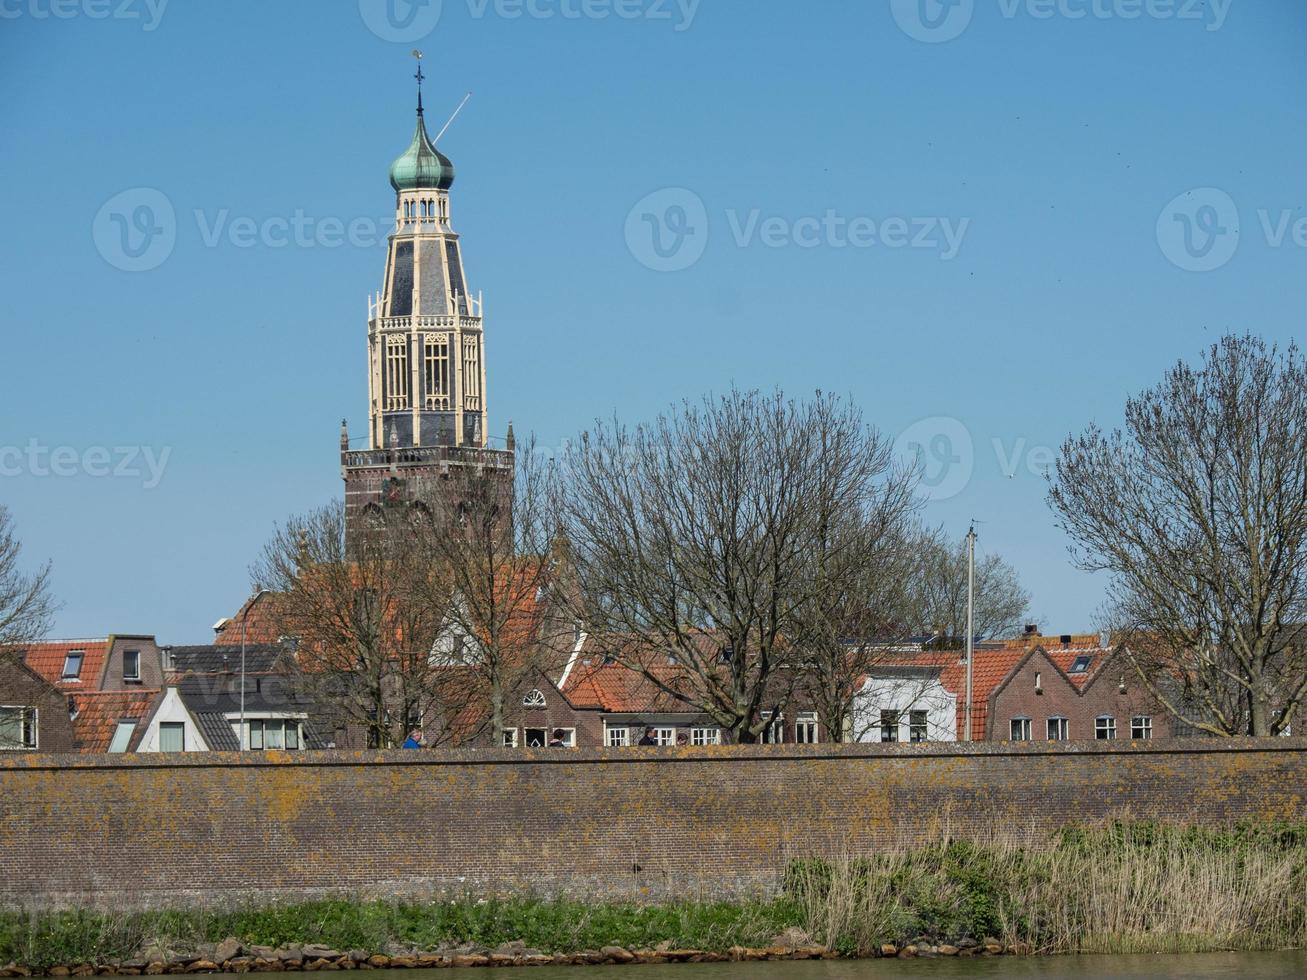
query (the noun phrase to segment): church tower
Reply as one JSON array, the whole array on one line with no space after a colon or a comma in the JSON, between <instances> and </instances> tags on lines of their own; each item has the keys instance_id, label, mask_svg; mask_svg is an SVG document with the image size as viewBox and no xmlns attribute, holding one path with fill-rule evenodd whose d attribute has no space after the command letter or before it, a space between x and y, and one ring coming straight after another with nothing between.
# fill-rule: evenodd
<instances>
[{"instance_id":1,"label":"church tower","mask_svg":"<svg viewBox=\"0 0 1307 980\"><path fill-rule=\"evenodd\" d=\"M481 295L469 291L459 237L450 223L450 190L454 182L454 164L432 143L425 125L419 60L416 128L410 145L391 165L389 177L396 196L394 229L389 237L383 288L368 301L368 363L369 425L367 450L350 450L347 430L342 423L341 451L347 510L353 525L361 515L382 518L444 489L462 468L501 469L510 488L513 468L511 425L508 450L488 449L485 351Z\"/></svg>"}]
</instances>

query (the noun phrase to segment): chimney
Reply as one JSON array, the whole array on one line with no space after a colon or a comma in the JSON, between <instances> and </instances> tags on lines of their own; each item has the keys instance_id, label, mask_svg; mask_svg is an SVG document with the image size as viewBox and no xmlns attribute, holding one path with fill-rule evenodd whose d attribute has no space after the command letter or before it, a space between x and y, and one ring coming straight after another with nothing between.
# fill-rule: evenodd
<instances>
[{"instance_id":1,"label":"chimney","mask_svg":"<svg viewBox=\"0 0 1307 980\"><path fill-rule=\"evenodd\" d=\"M1072 641L1072 635L1068 634L1062 634L1059 638L1061 645L1066 646L1070 646Z\"/></svg>"}]
</instances>

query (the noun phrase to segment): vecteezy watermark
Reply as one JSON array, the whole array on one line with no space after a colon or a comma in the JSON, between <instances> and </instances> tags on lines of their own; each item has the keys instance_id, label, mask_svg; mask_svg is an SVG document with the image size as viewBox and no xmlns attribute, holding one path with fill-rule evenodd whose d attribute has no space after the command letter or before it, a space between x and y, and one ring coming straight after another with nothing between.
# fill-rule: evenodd
<instances>
[{"instance_id":1,"label":"vecteezy watermark","mask_svg":"<svg viewBox=\"0 0 1307 980\"><path fill-rule=\"evenodd\" d=\"M1232 260L1239 248L1241 236L1240 218L1237 206L1229 194L1217 188L1205 187L1188 191L1176 197L1163 210L1156 224L1157 241L1164 255L1177 267L1192 272L1208 272L1222 267Z\"/></svg>"},{"instance_id":2,"label":"vecteezy watermark","mask_svg":"<svg viewBox=\"0 0 1307 980\"><path fill-rule=\"evenodd\" d=\"M970 225L970 218L843 215L829 208L823 214L794 217L764 214L757 208L748 211L725 209L724 218L735 247L829 249L909 248L936 252L943 261L950 261L958 255ZM700 196L684 187L662 189L641 199L629 210L625 224L625 239L631 255L644 266L658 272L682 271L694 265L705 254L711 234L708 208Z\"/></svg>"},{"instance_id":3,"label":"vecteezy watermark","mask_svg":"<svg viewBox=\"0 0 1307 980\"><path fill-rule=\"evenodd\" d=\"M233 214L230 208L194 209L192 215L200 244L206 248L230 247L238 249L264 248L373 248L383 244L394 227L394 216L344 218L337 216L313 216L298 208L289 213L258 217ZM110 265L127 272L142 272L157 268L167 260L175 248L180 228L172 200L155 188L134 188L115 195L101 207L93 222L92 237L98 252Z\"/></svg>"},{"instance_id":4,"label":"vecteezy watermark","mask_svg":"<svg viewBox=\"0 0 1307 980\"><path fill-rule=\"evenodd\" d=\"M895 442L895 454L915 464L919 481L919 491L927 500L946 500L956 496L964 490L971 478L975 465L974 444L970 431L960 420L949 417L930 417L912 424L899 435Z\"/></svg>"},{"instance_id":5,"label":"vecteezy watermark","mask_svg":"<svg viewBox=\"0 0 1307 980\"><path fill-rule=\"evenodd\" d=\"M0 0L0 20L26 18L37 20L69 20L81 17L93 20L139 21L144 32L152 32L158 27L170 0Z\"/></svg>"},{"instance_id":6,"label":"vecteezy watermark","mask_svg":"<svg viewBox=\"0 0 1307 980\"><path fill-rule=\"evenodd\" d=\"M177 225L175 210L166 195L156 189L141 187L123 191L106 201L95 216L92 226L92 236L98 252L111 265L124 271L141 272L157 268L171 255L176 243Z\"/></svg>"},{"instance_id":7,"label":"vecteezy watermark","mask_svg":"<svg viewBox=\"0 0 1307 980\"><path fill-rule=\"evenodd\" d=\"M685 188L676 187L660 190L648 195L635 204L628 214L625 227L625 238L630 253L644 266L657 272L672 272L684 270L698 262L706 250L709 239L709 223L706 205L700 196Z\"/></svg>"},{"instance_id":8,"label":"vecteezy watermark","mask_svg":"<svg viewBox=\"0 0 1307 980\"><path fill-rule=\"evenodd\" d=\"M611 20L669 22L676 32L684 32L692 26L702 0L464 0L468 17L479 20L493 17L504 20L577 20L600 21ZM358 0L360 14L366 26L382 40L407 43L418 40L432 33L441 21L444 0Z\"/></svg>"},{"instance_id":9,"label":"vecteezy watermark","mask_svg":"<svg viewBox=\"0 0 1307 980\"><path fill-rule=\"evenodd\" d=\"M367 28L384 41L405 43L418 40L430 34L437 26L441 18L443 5L442 0L357 0L360 14Z\"/></svg>"},{"instance_id":10,"label":"vecteezy watermark","mask_svg":"<svg viewBox=\"0 0 1307 980\"><path fill-rule=\"evenodd\" d=\"M1224 26L1234 0L993 0L1002 19L1013 20L1022 17L1040 21L1063 20L1135 21L1140 19L1200 23L1207 32L1218 31ZM904 33L916 40L928 43L943 43L959 37L972 23L978 0L890 0L892 17Z\"/></svg>"},{"instance_id":11,"label":"vecteezy watermark","mask_svg":"<svg viewBox=\"0 0 1307 980\"><path fill-rule=\"evenodd\" d=\"M94 446L79 450L70 446L48 447L33 437L25 446L0 446L0 478L12 478L21 476L67 478L82 476L97 478L138 479L142 481L142 489L151 490L160 484L172 452L172 446L157 451L151 446Z\"/></svg>"},{"instance_id":12,"label":"vecteezy watermark","mask_svg":"<svg viewBox=\"0 0 1307 980\"><path fill-rule=\"evenodd\" d=\"M1244 235L1240 207L1228 193L1216 188L1206 187L1188 191L1176 197L1163 209L1156 226L1157 241L1165 257L1178 268L1192 272L1209 272L1222 268L1234 258L1244 240L1253 237ZM1307 250L1307 217L1292 208L1258 208L1256 226L1266 247L1272 249L1291 247Z\"/></svg>"},{"instance_id":13,"label":"vecteezy watermark","mask_svg":"<svg viewBox=\"0 0 1307 980\"><path fill-rule=\"evenodd\" d=\"M966 424L953 417L932 417L915 422L901 433L895 441L895 455L915 466L919 482L919 494L930 500L946 500L958 496L969 484L976 468L975 442ZM995 436L990 442L998 470L1006 479L1015 479L1023 472L1038 478L1048 477L1056 465L1057 453L1051 446L1038 444L1032 445L1024 436L1010 441Z\"/></svg>"}]
</instances>

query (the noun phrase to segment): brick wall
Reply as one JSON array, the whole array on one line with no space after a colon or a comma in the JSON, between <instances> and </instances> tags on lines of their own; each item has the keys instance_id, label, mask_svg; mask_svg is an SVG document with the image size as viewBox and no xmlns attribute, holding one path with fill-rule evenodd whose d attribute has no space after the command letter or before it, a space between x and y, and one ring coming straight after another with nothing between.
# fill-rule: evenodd
<instances>
[{"instance_id":1,"label":"brick wall","mask_svg":"<svg viewBox=\"0 0 1307 980\"><path fill-rule=\"evenodd\" d=\"M789 858L856 851L949 834L1040 840L1068 819L1091 820L1114 815L1223 822L1245 817L1307 819L1307 738L1253 742L1177 741L1119 744L764 746L667 749L323 753L171 756L16 756L0 759L0 901L31 903L105 901L144 903L186 896L215 900L256 891L264 898L340 888L387 895L445 890L521 888L613 897L697 893L735 893L775 887L778 872Z\"/></svg>"}]
</instances>

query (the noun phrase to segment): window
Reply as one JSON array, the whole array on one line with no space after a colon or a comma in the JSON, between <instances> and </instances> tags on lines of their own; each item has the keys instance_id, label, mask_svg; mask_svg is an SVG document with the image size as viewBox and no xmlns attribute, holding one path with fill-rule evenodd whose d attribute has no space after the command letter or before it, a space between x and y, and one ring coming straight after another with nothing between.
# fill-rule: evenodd
<instances>
[{"instance_id":1,"label":"window","mask_svg":"<svg viewBox=\"0 0 1307 980\"><path fill-rule=\"evenodd\" d=\"M909 717L910 724L909 729L910 741L914 743L924 742L928 741L928 718L926 710L912 710Z\"/></svg>"},{"instance_id":2,"label":"window","mask_svg":"<svg viewBox=\"0 0 1307 980\"><path fill-rule=\"evenodd\" d=\"M1047 720L1047 740L1068 740L1069 736L1068 720L1064 717L1052 717Z\"/></svg>"},{"instance_id":3,"label":"window","mask_svg":"<svg viewBox=\"0 0 1307 980\"><path fill-rule=\"evenodd\" d=\"M655 741L658 746L671 746L675 744L675 728L669 727L659 727L655 729Z\"/></svg>"},{"instance_id":4,"label":"window","mask_svg":"<svg viewBox=\"0 0 1307 980\"><path fill-rule=\"evenodd\" d=\"M386 391L386 411L404 410L409 408L408 391L409 387L408 366L408 338L404 336L386 337L385 349Z\"/></svg>"},{"instance_id":5,"label":"window","mask_svg":"<svg viewBox=\"0 0 1307 980\"><path fill-rule=\"evenodd\" d=\"M164 753L185 751L185 724L181 722L161 722L159 726L159 750Z\"/></svg>"},{"instance_id":6,"label":"window","mask_svg":"<svg viewBox=\"0 0 1307 980\"><path fill-rule=\"evenodd\" d=\"M1032 723L1030 718L1013 718L1010 723L1010 741L1028 741L1032 739Z\"/></svg>"},{"instance_id":7,"label":"window","mask_svg":"<svg viewBox=\"0 0 1307 980\"><path fill-rule=\"evenodd\" d=\"M1093 657L1089 655L1082 655L1076 657L1069 669L1068 673L1073 674L1082 674L1087 672L1092 661Z\"/></svg>"},{"instance_id":8,"label":"window","mask_svg":"<svg viewBox=\"0 0 1307 980\"><path fill-rule=\"evenodd\" d=\"M138 681L141 679L140 668L140 652L137 650L126 650L123 654L123 679L126 681Z\"/></svg>"},{"instance_id":9,"label":"window","mask_svg":"<svg viewBox=\"0 0 1307 980\"><path fill-rule=\"evenodd\" d=\"M691 729L691 745L717 745L721 744L720 729L713 727L696 727Z\"/></svg>"},{"instance_id":10,"label":"window","mask_svg":"<svg viewBox=\"0 0 1307 980\"><path fill-rule=\"evenodd\" d=\"M518 743L518 732L516 728L511 729L505 729L502 734L502 746L509 748L516 748Z\"/></svg>"},{"instance_id":11,"label":"window","mask_svg":"<svg viewBox=\"0 0 1307 980\"><path fill-rule=\"evenodd\" d=\"M296 750L300 748L301 740L300 722L293 719L253 719L247 721L248 735L245 745L252 750Z\"/></svg>"},{"instance_id":12,"label":"window","mask_svg":"<svg viewBox=\"0 0 1307 980\"><path fill-rule=\"evenodd\" d=\"M0 707L0 749L36 749L38 745L37 709L14 706Z\"/></svg>"},{"instance_id":13,"label":"window","mask_svg":"<svg viewBox=\"0 0 1307 980\"><path fill-rule=\"evenodd\" d=\"M463 373L464 411L478 411L480 407L480 387L481 383L479 361L478 339L474 337L465 337L463 343L464 369Z\"/></svg>"},{"instance_id":14,"label":"window","mask_svg":"<svg viewBox=\"0 0 1307 980\"><path fill-rule=\"evenodd\" d=\"M133 719L118 722L107 750L110 753L121 753L126 752L132 736L136 727L136 723Z\"/></svg>"},{"instance_id":15,"label":"window","mask_svg":"<svg viewBox=\"0 0 1307 980\"><path fill-rule=\"evenodd\" d=\"M62 680L79 680L85 652L84 650L71 650L66 655L61 677Z\"/></svg>"},{"instance_id":16,"label":"window","mask_svg":"<svg viewBox=\"0 0 1307 980\"><path fill-rule=\"evenodd\" d=\"M550 729L550 738L552 739L555 733L561 733L561 740L564 747L570 748L574 748L576 744L575 729Z\"/></svg>"},{"instance_id":17,"label":"window","mask_svg":"<svg viewBox=\"0 0 1307 980\"><path fill-rule=\"evenodd\" d=\"M880 726L881 742L890 743L899 741L899 727L900 713L895 710L882 710L880 714Z\"/></svg>"},{"instance_id":18,"label":"window","mask_svg":"<svg viewBox=\"0 0 1307 980\"><path fill-rule=\"evenodd\" d=\"M1095 736L1097 740L1115 740L1117 735L1115 718L1111 716L1101 716L1096 719L1095 726Z\"/></svg>"},{"instance_id":19,"label":"window","mask_svg":"<svg viewBox=\"0 0 1307 980\"><path fill-rule=\"evenodd\" d=\"M629 728L623 727L612 727L607 729L606 734L606 745L609 747L627 747L630 743L630 737Z\"/></svg>"},{"instance_id":20,"label":"window","mask_svg":"<svg viewBox=\"0 0 1307 980\"><path fill-rule=\"evenodd\" d=\"M1152 738L1152 720L1151 716L1136 716L1132 719L1131 730L1131 735L1132 739L1141 740Z\"/></svg>"},{"instance_id":21,"label":"window","mask_svg":"<svg viewBox=\"0 0 1307 980\"><path fill-rule=\"evenodd\" d=\"M427 334L424 339L425 405L427 411L447 411L450 407L450 387L449 334Z\"/></svg>"},{"instance_id":22,"label":"window","mask_svg":"<svg viewBox=\"0 0 1307 980\"><path fill-rule=\"evenodd\" d=\"M763 720L770 722L761 734L761 741L765 744L782 744L784 733L784 718L782 714L772 721L772 712L768 711L762 713Z\"/></svg>"},{"instance_id":23,"label":"window","mask_svg":"<svg viewBox=\"0 0 1307 980\"><path fill-rule=\"evenodd\" d=\"M533 709L543 709L548 705L542 692L538 690L533 690L524 697L522 703L524 708Z\"/></svg>"},{"instance_id":24,"label":"window","mask_svg":"<svg viewBox=\"0 0 1307 980\"><path fill-rule=\"evenodd\" d=\"M798 744L813 744L819 742L817 712L803 712L798 714L795 726L795 739Z\"/></svg>"}]
</instances>

